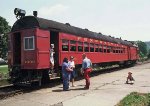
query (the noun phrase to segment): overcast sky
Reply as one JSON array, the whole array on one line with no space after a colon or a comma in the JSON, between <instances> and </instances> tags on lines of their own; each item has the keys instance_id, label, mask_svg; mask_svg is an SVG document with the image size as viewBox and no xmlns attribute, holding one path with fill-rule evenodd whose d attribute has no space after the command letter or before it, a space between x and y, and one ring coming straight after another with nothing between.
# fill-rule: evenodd
<instances>
[{"instance_id":1,"label":"overcast sky","mask_svg":"<svg viewBox=\"0 0 150 106\"><path fill-rule=\"evenodd\" d=\"M38 10L38 17L40 17L60 22L65 23L69 23L74 26L76 26L82 28L86 28L92 31L96 32L100 32L105 35L110 35L116 37L120 37L125 40L133 41L138 40L146 41L150 41L150 0L1 0L0 12L0 16L5 17L11 27L16 20L15 16L13 12L15 7L20 8L26 10L27 15L32 15L32 11L36 10L37 12Z\"/></svg>"}]
</instances>

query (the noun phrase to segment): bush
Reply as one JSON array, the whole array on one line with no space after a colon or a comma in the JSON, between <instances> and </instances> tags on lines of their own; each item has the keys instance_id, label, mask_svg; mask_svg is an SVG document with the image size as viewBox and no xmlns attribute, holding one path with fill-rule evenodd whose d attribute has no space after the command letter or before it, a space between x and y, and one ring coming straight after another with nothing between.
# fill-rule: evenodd
<instances>
[{"instance_id":1,"label":"bush","mask_svg":"<svg viewBox=\"0 0 150 106\"><path fill-rule=\"evenodd\" d=\"M120 103L115 106L150 106L150 94L145 94L134 92L131 93L124 98L124 99L120 101Z\"/></svg>"}]
</instances>

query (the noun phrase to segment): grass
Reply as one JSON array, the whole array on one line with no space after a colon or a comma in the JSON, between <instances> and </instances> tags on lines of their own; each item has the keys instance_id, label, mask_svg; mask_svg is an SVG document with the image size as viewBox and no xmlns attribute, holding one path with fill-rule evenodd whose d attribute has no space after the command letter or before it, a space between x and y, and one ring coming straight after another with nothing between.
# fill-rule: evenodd
<instances>
[{"instance_id":1,"label":"grass","mask_svg":"<svg viewBox=\"0 0 150 106\"><path fill-rule=\"evenodd\" d=\"M122 98L124 99L120 101L116 106L150 106L150 93L146 94L139 93L135 92L133 92L131 93L124 98Z\"/></svg>"},{"instance_id":2,"label":"grass","mask_svg":"<svg viewBox=\"0 0 150 106\"><path fill-rule=\"evenodd\" d=\"M3 79L7 79L8 75L8 65L0 65L0 80Z\"/></svg>"},{"instance_id":3,"label":"grass","mask_svg":"<svg viewBox=\"0 0 150 106\"><path fill-rule=\"evenodd\" d=\"M8 79L7 81L8 75L8 65L0 65L0 86L7 85L9 84Z\"/></svg>"},{"instance_id":4,"label":"grass","mask_svg":"<svg viewBox=\"0 0 150 106\"><path fill-rule=\"evenodd\" d=\"M8 65L1 65L0 68L0 73L3 74L7 74L8 72Z\"/></svg>"}]
</instances>

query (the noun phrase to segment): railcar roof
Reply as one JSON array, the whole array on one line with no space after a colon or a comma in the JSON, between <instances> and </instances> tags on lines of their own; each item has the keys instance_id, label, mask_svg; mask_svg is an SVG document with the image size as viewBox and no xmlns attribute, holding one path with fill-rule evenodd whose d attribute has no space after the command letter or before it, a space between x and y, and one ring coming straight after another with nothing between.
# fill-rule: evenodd
<instances>
[{"instance_id":1,"label":"railcar roof","mask_svg":"<svg viewBox=\"0 0 150 106\"><path fill-rule=\"evenodd\" d=\"M103 35L103 34L90 31L88 29L84 29L73 26L72 26L68 23L65 24L54 21L41 18L32 16L26 16L22 18L18 20L17 20L13 26L11 31L13 32L21 29L32 28L37 27L43 29L47 29L49 30L63 32L73 34L77 36L85 37L90 38L97 39L101 40L115 43L120 44L131 46L133 46L132 42L126 41L119 39L109 36Z\"/></svg>"}]
</instances>

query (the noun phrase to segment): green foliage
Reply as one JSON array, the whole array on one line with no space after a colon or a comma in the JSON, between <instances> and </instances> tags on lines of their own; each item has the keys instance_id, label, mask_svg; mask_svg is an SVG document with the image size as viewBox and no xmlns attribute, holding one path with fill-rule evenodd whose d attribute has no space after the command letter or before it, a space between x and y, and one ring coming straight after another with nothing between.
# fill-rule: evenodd
<instances>
[{"instance_id":1,"label":"green foliage","mask_svg":"<svg viewBox=\"0 0 150 106\"><path fill-rule=\"evenodd\" d=\"M148 42L145 42L147 46L148 51L150 48L150 41L146 41Z\"/></svg>"},{"instance_id":2,"label":"green foliage","mask_svg":"<svg viewBox=\"0 0 150 106\"><path fill-rule=\"evenodd\" d=\"M121 100L119 104L116 105L118 106L150 106L150 93L148 94L143 94L135 92L133 92L128 95L122 100Z\"/></svg>"},{"instance_id":3,"label":"green foliage","mask_svg":"<svg viewBox=\"0 0 150 106\"><path fill-rule=\"evenodd\" d=\"M146 43L145 43L141 41L137 41L138 46L139 48L139 52L140 56L143 56L142 57L147 55L147 47ZM142 54L143 55L141 55L141 54Z\"/></svg>"},{"instance_id":4,"label":"green foliage","mask_svg":"<svg viewBox=\"0 0 150 106\"><path fill-rule=\"evenodd\" d=\"M141 58L144 58L144 55L140 50L139 55Z\"/></svg>"},{"instance_id":5,"label":"green foliage","mask_svg":"<svg viewBox=\"0 0 150 106\"><path fill-rule=\"evenodd\" d=\"M147 57L148 57L149 60L150 58L150 49L149 49Z\"/></svg>"},{"instance_id":6,"label":"green foliage","mask_svg":"<svg viewBox=\"0 0 150 106\"><path fill-rule=\"evenodd\" d=\"M6 58L6 56L8 49L7 42L8 44L8 31L9 33L11 28L8 24L8 23L5 18L4 18L0 16L0 37L1 35L0 40L0 57L5 58Z\"/></svg>"}]
</instances>

